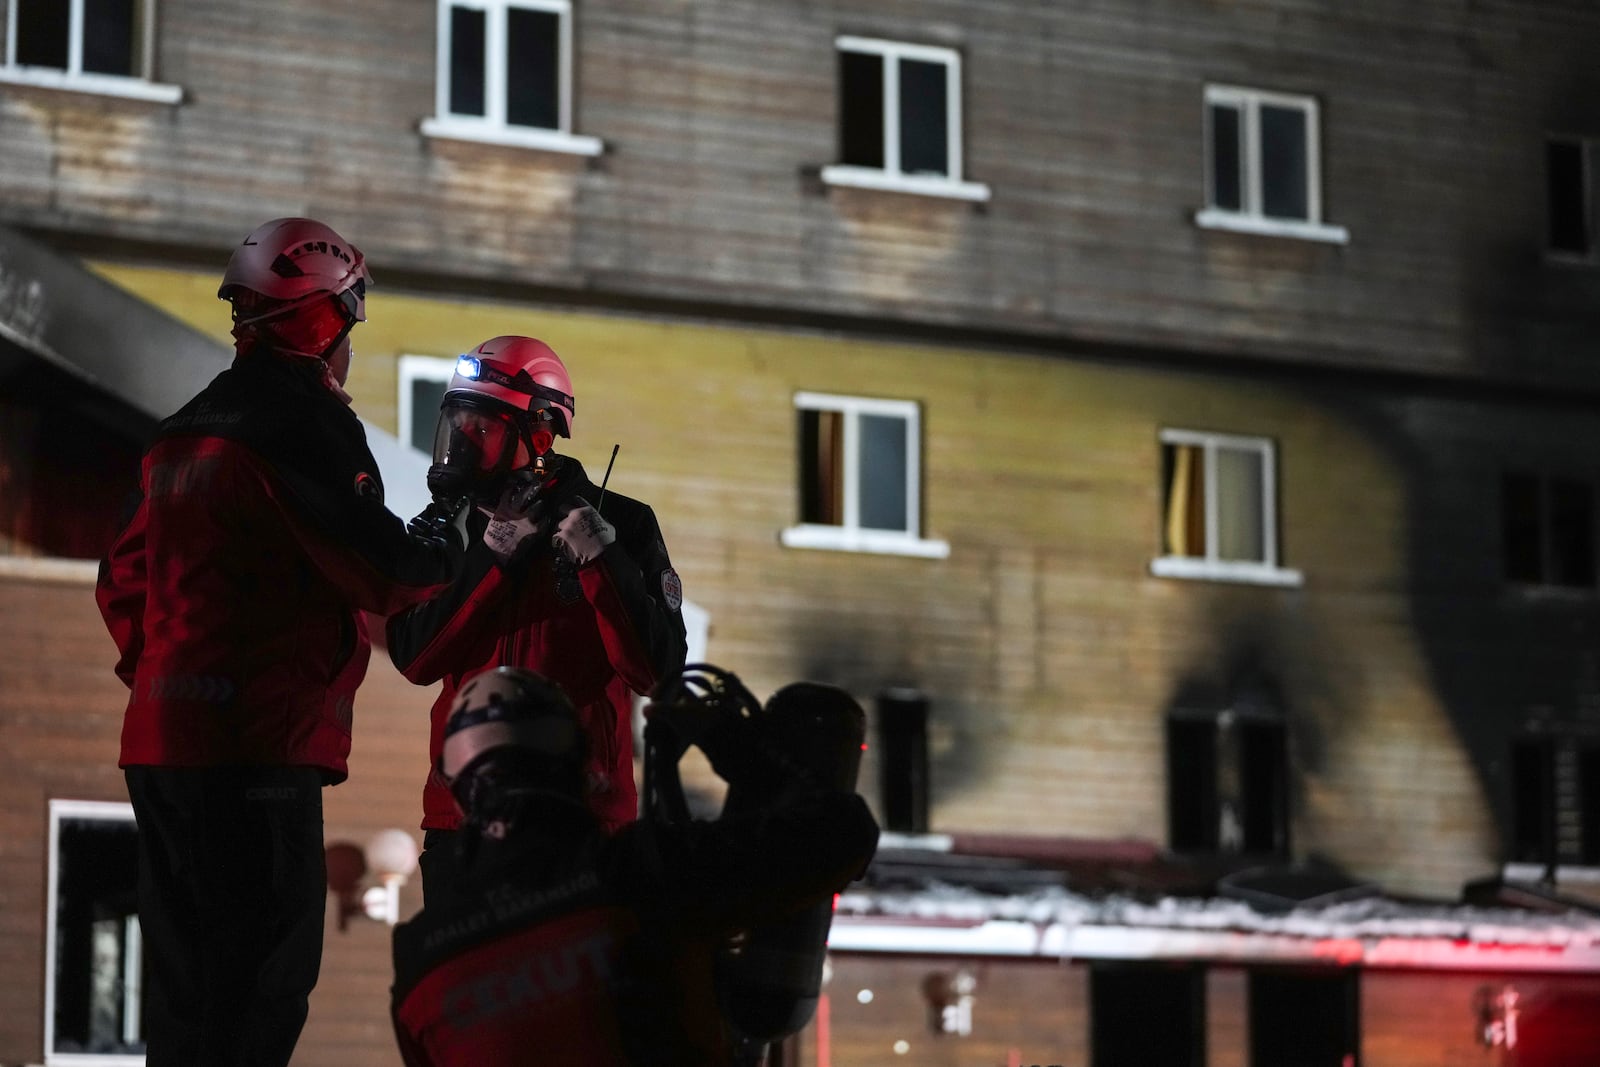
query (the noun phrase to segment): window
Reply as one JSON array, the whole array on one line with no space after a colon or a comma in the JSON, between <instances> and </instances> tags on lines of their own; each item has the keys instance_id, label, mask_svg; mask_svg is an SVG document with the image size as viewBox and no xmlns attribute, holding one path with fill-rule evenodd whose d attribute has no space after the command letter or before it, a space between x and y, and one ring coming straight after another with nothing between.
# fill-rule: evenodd
<instances>
[{"instance_id":1,"label":"window","mask_svg":"<svg viewBox=\"0 0 1600 1067\"><path fill-rule=\"evenodd\" d=\"M430 356L402 355L399 361L399 383L397 435L401 442L426 454L432 453L441 401L455 370L457 360Z\"/></svg>"},{"instance_id":2,"label":"window","mask_svg":"<svg viewBox=\"0 0 1600 1067\"><path fill-rule=\"evenodd\" d=\"M1511 839L1510 858L1511 862L1592 867L1600 866L1600 738L1546 733L1529 733L1513 740L1511 748Z\"/></svg>"},{"instance_id":3,"label":"window","mask_svg":"<svg viewBox=\"0 0 1600 1067\"><path fill-rule=\"evenodd\" d=\"M55 800L49 804L50 833L45 1004L46 1064L134 1065L143 1063L142 990L144 985L140 930L136 915L137 833L130 804Z\"/></svg>"},{"instance_id":4,"label":"window","mask_svg":"<svg viewBox=\"0 0 1600 1067\"><path fill-rule=\"evenodd\" d=\"M480 141L596 156L604 149L601 140L572 133L572 6L569 0L439 0L437 36L436 115L421 124L424 135Z\"/></svg>"},{"instance_id":5,"label":"window","mask_svg":"<svg viewBox=\"0 0 1600 1067\"><path fill-rule=\"evenodd\" d=\"M838 51L839 163L822 169L822 180L831 184L859 186L982 201L989 199L988 186L962 180L961 91L960 54L952 49L842 35L836 42Z\"/></svg>"},{"instance_id":6,"label":"window","mask_svg":"<svg viewBox=\"0 0 1600 1067\"><path fill-rule=\"evenodd\" d=\"M1161 431L1163 510L1162 555L1152 562L1150 571L1158 576L1234 580L1283 585L1301 585L1300 572L1280 567L1277 532L1275 449L1268 439L1168 429Z\"/></svg>"},{"instance_id":7,"label":"window","mask_svg":"<svg viewBox=\"0 0 1600 1067\"><path fill-rule=\"evenodd\" d=\"M1548 220L1547 225L1547 247L1551 253L1562 258L1593 259L1596 253L1596 239L1594 213L1594 142L1572 137L1551 137L1546 144Z\"/></svg>"},{"instance_id":8,"label":"window","mask_svg":"<svg viewBox=\"0 0 1600 1067\"><path fill-rule=\"evenodd\" d=\"M1257 1067L1292 1065L1299 1067L1356 1067L1360 1066L1359 971L1341 970L1330 972L1253 971L1248 979L1249 1063Z\"/></svg>"},{"instance_id":9,"label":"window","mask_svg":"<svg viewBox=\"0 0 1600 1067\"><path fill-rule=\"evenodd\" d=\"M1197 223L1206 227L1344 243L1349 239L1346 229L1325 224L1322 218L1318 104L1313 98L1210 85L1205 90L1205 128L1207 207L1196 215Z\"/></svg>"},{"instance_id":10,"label":"window","mask_svg":"<svg viewBox=\"0 0 1600 1067\"><path fill-rule=\"evenodd\" d=\"M942 558L948 555L948 544L920 538L920 411L914 402L801 393L796 395L799 466L799 524L782 531L782 543L788 546L906 554Z\"/></svg>"},{"instance_id":11,"label":"window","mask_svg":"<svg viewBox=\"0 0 1600 1067\"><path fill-rule=\"evenodd\" d=\"M1090 967L1091 1067L1120 1067L1134 1063L1144 1067L1203 1067L1206 1061L1204 971L1198 967L1095 964Z\"/></svg>"},{"instance_id":12,"label":"window","mask_svg":"<svg viewBox=\"0 0 1600 1067\"><path fill-rule=\"evenodd\" d=\"M1167 717L1167 741L1169 848L1182 853L1287 856L1289 851L1288 759L1285 723L1280 715L1260 711L1228 708L1219 712L1175 708Z\"/></svg>"},{"instance_id":13,"label":"window","mask_svg":"<svg viewBox=\"0 0 1600 1067\"><path fill-rule=\"evenodd\" d=\"M155 15L154 0L13 0L7 5L5 65L0 68L0 81L132 97L163 103L179 103L181 88L152 82Z\"/></svg>"},{"instance_id":14,"label":"window","mask_svg":"<svg viewBox=\"0 0 1600 1067\"><path fill-rule=\"evenodd\" d=\"M1592 589L1596 581L1594 486L1587 481L1510 472L1503 475L1501 492L1503 569L1505 580L1517 584Z\"/></svg>"}]
</instances>

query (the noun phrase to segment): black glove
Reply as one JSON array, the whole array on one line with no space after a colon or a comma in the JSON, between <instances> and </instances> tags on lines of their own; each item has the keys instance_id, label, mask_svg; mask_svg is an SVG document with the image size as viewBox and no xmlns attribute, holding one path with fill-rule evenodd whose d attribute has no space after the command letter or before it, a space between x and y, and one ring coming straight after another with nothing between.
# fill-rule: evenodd
<instances>
[{"instance_id":1,"label":"black glove","mask_svg":"<svg viewBox=\"0 0 1600 1067\"><path fill-rule=\"evenodd\" d=\"M437 544L453 554L464 552L468 543L467 522L473 504L468 496L450 500L435 500L407 523L407 532L412 538Z\"/></svg>"},{"instance_id":2,"label":"black glove","mask_svg":"<svg viewBox=\"0 0 1600 1067\"><path fill-rule=\"evenodd\" d=\"M727 688L712 690L702 684L696 687L660 686L645 710L647 728L667 731L677 755L691 745L702 750L716 774L731 785L785 773L781 755L770 752L753 717L761 709L735 677L726 674Z\"/></svg>"}]
</instances>

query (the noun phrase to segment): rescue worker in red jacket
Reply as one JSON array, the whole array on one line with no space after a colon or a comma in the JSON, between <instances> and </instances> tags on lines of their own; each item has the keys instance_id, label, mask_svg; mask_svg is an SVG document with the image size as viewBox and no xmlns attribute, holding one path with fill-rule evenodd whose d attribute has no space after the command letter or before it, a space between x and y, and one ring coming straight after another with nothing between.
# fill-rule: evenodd
<instances>
[{"instance_id":1,"label":"rescue worker in red jacket","mask_svg":"<svg viewBox=\"0 0 1600 1067\"><path fill-rule=\"evenodd\" d=\"M571 695L589 738L588 801L603 825L614 830L637 817L632 730L633 693L647 694L662 677L675 676L686 658L681 589L652 509L644 503L594 485L576 459L553 452L555 436L572 437L576 401L567 368L548 344L525 336L499 336L462 355L443 399L428 484L438 501L467 495L477 502L464 572L444 595L391 617L387 626L388 648L395 666L414 683L445 682L432 708L429 776L423 792L424 848L421 867L425 899L448 874L461 815L436 767L447 719L462 679L496 665L520 666L543 673Z\"/></svg>"},{"instance_id":2,"label":"rescue worker in red jacket","mask_svg":"<svg viewBox=\"0 0 1600 1067\"><path fill-rule=\"evenodd\" d=\"M583 800L585 733L563 692L529 670L498 668L469 678L455 700L442 752L442 771L466 815L461 864L449 886L437 888L418 915L394 930L393 1020L406 1067L717 1067L731 1063L734 1045L714 988L714 960L731 934L827 899L863 871L876 846L878 828L861 797L794 776L783 753L767 751L752 720L691 702L649 707L682 741L698 745L731 787L788 777L791 786L764 809L704 822L638 821L608 835Z\"/></svg>"},{"instance_id":3,"label":"rescue worker in red jacket","mask_svg":"<svg viewBox=\"0 0 1600 1067\"><path fill-rule=\"evenodd\" d=\"M409 528L385 508L380 474L343 387L351 362L350 330L363 319L368 274L361 252L328 226L305 218L281 218L258 226L231 255L218 295L232 304L235 362L160 427L142 462L138 504L101 565L96 599L120 654L115 670L130 689L119 755L140 833L139 913L150 978L146 993L147 1061L150 1067L279 1067L290 1060L320 968L325 892L320 789L346 778L354 696L371 651L362 611L387 614L438 593L454 578L464 559L466 514L419 519Z\"/></svg>"}]
</instances>

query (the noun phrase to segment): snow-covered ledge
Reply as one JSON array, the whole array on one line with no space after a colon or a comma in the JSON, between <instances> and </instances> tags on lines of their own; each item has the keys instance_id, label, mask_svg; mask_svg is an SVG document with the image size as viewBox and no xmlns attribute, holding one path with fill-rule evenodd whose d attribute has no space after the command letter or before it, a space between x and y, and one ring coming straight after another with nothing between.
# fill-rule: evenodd
<instances>
[{"instance_id":1,"label":"snow-covered ledge","mask_svg":"<svg viewBox=\"0 0 1600 1067\"><path fill-rule=\"evenodd\" d=\"M40 557L0 555L0 579L10 579L67 584L92 585L97 581L99 561L54 557Z\"/></svg>"}]
</instances>

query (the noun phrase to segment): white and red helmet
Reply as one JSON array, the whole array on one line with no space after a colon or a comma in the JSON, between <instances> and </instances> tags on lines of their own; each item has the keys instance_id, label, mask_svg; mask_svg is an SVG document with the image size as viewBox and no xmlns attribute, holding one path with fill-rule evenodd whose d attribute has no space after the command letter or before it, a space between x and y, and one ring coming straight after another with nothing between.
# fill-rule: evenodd
<instances>
[{"instance_id":1,"label":"white and red helmet","mask_svg":"<svg viewBox=\"0 0 1600 1067\"><path fill-rule=\"evenodd\" d=\"M233 304L236 333L265 333L289 351L324 358L356 322L365 320L365 293L372 281L361 252L326 224L308 218L286 217L265 222L245 237L230 258L217 296Z\"/></svg>"},{"instance_id":2,"label":"white and red helmet","mask_svg":"<svg viewBox=\"0 0 1600 1067\"><path fill-rule=\"evenodd\" d=\"M547 677L527 669L501 665L470 676L458 691L448 717L437 769L469 819L515 794L551 792L573 799L582 797L586 780L584 774L588 746L579 715L565 692Z\"/></svg>"}]
</instances>

